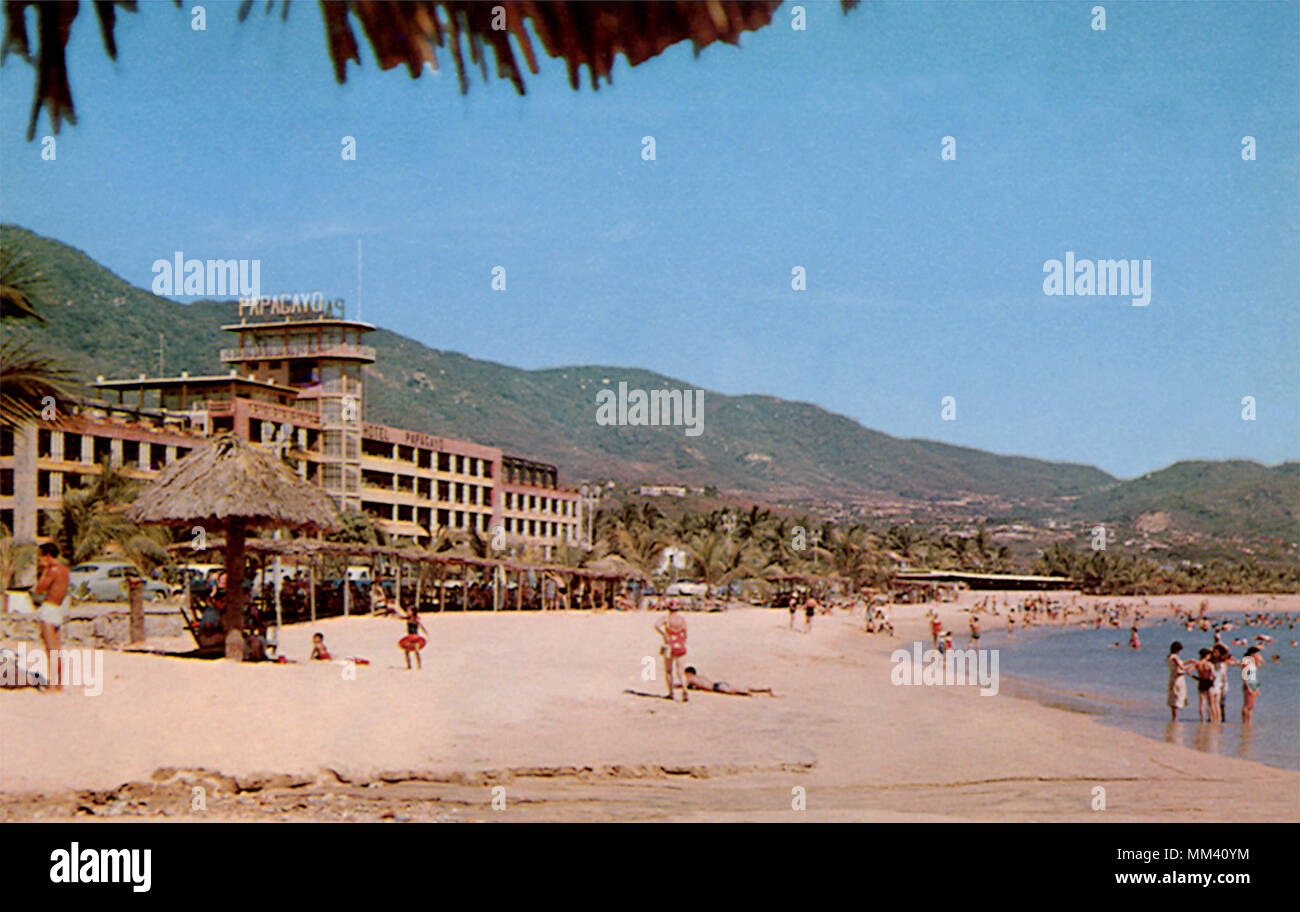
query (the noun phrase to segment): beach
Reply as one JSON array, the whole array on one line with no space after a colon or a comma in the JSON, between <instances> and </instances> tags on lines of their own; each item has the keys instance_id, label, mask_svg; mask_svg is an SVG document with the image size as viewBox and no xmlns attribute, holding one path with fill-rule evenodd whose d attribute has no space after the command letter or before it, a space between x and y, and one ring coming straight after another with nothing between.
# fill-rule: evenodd
<instances>
[{"instance_id":1,"label":"beach","mask_svg":"<svg viewBox=\"0 0 1300 912\"><path fill-rule=\"evenodd\" d=\"M242 664L106 651L102 694L1 692L9 736L0 748L0 819L552 820L977 821L1294 821L1300 818L1300 773L1142 737L1070 711L1007 694L981 696L977 687L894 685L890 652L929 639L924 612L936 607L960 648L966 646L966 609L984 594L967 592L955 603L891 607L897 637L863 634L860 614L818 615L810 634L790 633L786 611L751 608L684 615L690 628L687 661L713 680L775 688L778 698L692 693L689 704L624 692L665 693L653 612L446 613L421 616L429 638L421 671L407 671L395 643L405 630L396 619L338 618L284 629L281 649L299 664ZM303 663L318 630L334 656L366 657L372 664ZM1210 613L1258 610L1255 596L1210 597ZM1297 611L1300 596L1277 597L1266 611ZM1202 596L1182 596L1175 601L1194 610Z\"/></svg>"}]
</instances>

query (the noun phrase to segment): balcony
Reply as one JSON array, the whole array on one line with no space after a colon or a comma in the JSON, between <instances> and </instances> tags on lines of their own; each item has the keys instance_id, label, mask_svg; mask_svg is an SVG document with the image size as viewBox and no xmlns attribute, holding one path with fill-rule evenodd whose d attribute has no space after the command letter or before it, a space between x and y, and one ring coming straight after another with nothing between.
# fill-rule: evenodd
<instances>
[{"instance_id":1,"label":"balcony","mask_svg":"<svg viewBox=\"0 0 1300 912\"><path fill-rule=\"evenodd\" d=\"M301 358L309 357L354 359L372 362L376 359L375 349L370 346L346 343L318 343L311 341L288 344L281 343L247 346L220 350L220 358L223 362L234 363L249 361Z\"/></svg>"}]
</instances>

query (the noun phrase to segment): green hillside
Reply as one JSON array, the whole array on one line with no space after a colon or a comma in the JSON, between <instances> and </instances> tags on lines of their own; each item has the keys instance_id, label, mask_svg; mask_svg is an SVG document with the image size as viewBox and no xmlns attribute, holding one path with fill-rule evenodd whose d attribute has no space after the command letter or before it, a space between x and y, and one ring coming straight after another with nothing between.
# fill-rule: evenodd
<instances>
[{"instance_id":1,"label":"green hillside","mask_svg":"<svg viewBox=\"0 0 1300 912\"><path fill-rule=\"evenodd\" d=\"M559 465L566 481L591 478L710 486L773 504L816 501L909 504L976 498L971 512L1047 515L1130 524L1151 513L1166 513L1175 528L1201 533L1294 540L1300 523L1300 463L1270 468L1247 462L1186 462L1131 481L1120 481L1093 467L1006 456L930 441L898 439L810 404L757 395L727 396L706 391L703 435L689 438L680 427L606 427L595 423L595 393L625 380L631 388L691 388L690 382L640 369L586 366L527 371L429 347L391 331L379 330L370 337L379 359L367 372L366 419L475 441ZM36 256L48 272L43 326L27 329L70 364L82 379L157 373L159 333L165 334L166 371L222 371L216 349L227 343L219 326L236 319L233 302L176 303L128 284L79 251L11 225L0 226L0 245Z\"/></svg>"},{"instance_id":2,"label":"green hillside","mask_svg":"<svg viewBox=\"0 0 1300 912\"><path fill-rule=\"evenodd\" d=\"M1084 495L1074 505L1075 513L1093 516L1104 522L1133 526L1144 516L1160 525L1166 517L1174 530L1245 538L1262 536L1294 542L1300 525L1300 462L1287 462L1274 468L1243 460L1218 462L1184 461L1107 489Z\"/></svg>"}]
</instances>

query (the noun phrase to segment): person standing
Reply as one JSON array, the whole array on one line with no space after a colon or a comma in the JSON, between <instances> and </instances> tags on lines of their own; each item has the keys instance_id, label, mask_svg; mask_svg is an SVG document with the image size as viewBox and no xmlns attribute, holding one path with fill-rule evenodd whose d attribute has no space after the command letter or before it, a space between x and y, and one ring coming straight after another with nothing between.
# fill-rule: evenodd
<instances>
[{"instance_id":1,"label":"person standing","mask_svg":"<svg viewBox=\"0 0 1300 912\"><path fill-rule=\"evenodd\" d=\"M38 559L39 579L31 594L33 601L40 604L37 616L42 643L46 649L48 662L47 670L52 690L62 690L62 678L60 667L61 630L70 604L69 585L69 568L61 560L58 546L53 542L46 542L40 546Z\"/></svg>"},{"instance_id":2,"label":"person standing","mask_svg":"<svg viewBox=\"0 0 1300 912\"><path fill-rule=\"evenodd\" d=\"M1215 680L1211 690L1212 698L1217 703L1218 717L1217 721L1222 722L1226 720L1227 667L1235 661L1224 645L1219 641L1212 647L1210 658L1211 666L1214 670Z\"/></svg>"},{"instance_id":3,"label":"person standing","mask_svg":"<svg viewBox=\"0 0 1300 912\"><path fill-rule=\"evenodd\" d=\"M1260 691L1258 679L1258 670L1260 665L1259 648L1254 645L1247 649L1242 661L1243 702L1242 715L1242 724L1251 724L1253 716L1253 710Z\"/></svg>"},{"instance_id":4,"label":"person standing","mask_svg":"<svg viewBox=\"0 0 1300 912\"><path fill-rule=\"evenodd\" d=\"M426 646L426 639L419 635L421 631L427 632L420 621L414 605L408 607L399 605L396 613L406 624L406 635L400 639L398 645L403 651L407 670L411 670L414 657L416 670L420 670L422 666L420 652Z\"/></svg>"},{"instance_id":5,"label":"person standing","mask_svg":"<svg viewBox=\"0 0 1300 912\"><path fill-rule=\"evenodd\" d=\"M1189 670L1188 663L1184 663L1179 654L1184 647L1179 641L1175 641L1171 644L1167 662L1169 672L1167 705L1171 708L1171 721L1177 722L1179 709L1185 707L1187 700L1187 685L1185 677Z\"/></svg>"},{"instance_id":6,"label":"person standing","mask_svg":"<svg viewBox=\"0 0 1300 912\"><path fill-rule=\"evenodd\" d=\"M688 683L682 666L687 651L686 647L687 631L686 623L679 613L675 601L670 601L666 620L659 622L654 628L664 640L661 650L668 690L668 699L674 700L675 675L680 678L683 702L688 702Z\"/></svg>"},{"instance_id":7,"label":"person standing","mask_svg":"<svg viewBox=\"0 0 1300 912\"><path fill-rule=\"evenodd\" d=\"M1199 650L1198 657L1191 665L1191 672L1197 681L1198 693L1198 713L1201 722L1214 721L1218 710L1217 700L1213 698L1211 693L1214 682L1214 669L1209 660L1210 650L1204 648Z\"/></svg>"},{"instance_id":8,"label":"person standing","mask_svg":"<svg viewBox=\"0 0 1300 912\"><path fill-rule=\"evenodd\" d=\"M970 648L977 648L980 637L980 627L978 617L972 614L969 624L970 628Z\"/></svg>"}]
</instances>

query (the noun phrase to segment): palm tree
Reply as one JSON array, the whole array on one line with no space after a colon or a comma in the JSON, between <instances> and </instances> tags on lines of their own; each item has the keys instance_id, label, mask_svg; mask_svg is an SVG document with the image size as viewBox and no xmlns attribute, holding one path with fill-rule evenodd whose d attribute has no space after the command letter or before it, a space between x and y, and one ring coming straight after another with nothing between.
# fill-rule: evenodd
<instances>
[{"instance_id":1,"label":"palm tree","mask_svg":"<svg viewBox=\"0 0 1300 912\"><path fill-rule=\"evenodd\" d=\"M467 65L477 64L486 81L492 56L497 77L509 80L520 95L524 95L524 66L534 75L538 74L536 40L547 54L564 60L571 88L577 90L585 66L594 90L602 79L612 82L612 70L620 56L633 68L681 41L690 40L696 52L717 41L737 44L742 33L769 26L780 0L730 0L702 3L655 0L634 4L525 2L506 0L491 4L469 0L418 0L394 4L385 0L350 0L320 5L335 79L345 82L348 61L360 65L360 44L353 28L357 24L383 70L403 63L412 77L418 77L428 64L437 69L439 48L445 51L454 65L462 94L468 90ZM76 120L65 52L80 7L76 0L36 4L37 38L35 55L27 31L24 4L6 3L5 52L14 51L39 70L26 138L33 140L40 111L46 110L56 134L63 119L75 125ZM134 13L136 4L93 3L106 56L116 61L115 18L121 8ZM254 0L241 0L236 18L246 20ZM281 18L288 16L289 2L281 0ZM846 13L858 0L840 0Z\"/></svg>"},{"instance_id":2,"label":"palm tree","mask_svg":"<svg viewBox=\"0 0 1300 912\"><path fill-rule=\"evenodd\" d=\"M362 510L348 508L340 511L341 529L326 535L326 540L333 542L356 543L375 545L380 544L380 533L371 515Z\"/></svg>"},{"instance_id":3,"label":"palm tree","mask_svg":"<svg viewBox=\"0 0 1300 912\"><path fill-rule=\"evenodd\" d=\"M664 535L652 528L640 524L633 526L614 529L608 538L601 540L601 556L616 554L647 575L652 576L656 573L664 548L670 543Z\"/></svg>"},{"instance_id":4,"label":"palm tree","mask_svg":"<svg viewBox=\"0 0 1300 912\"><path fill-rule=\"evenodd\" d=\"M693 566L694 575L711 585L722 585L757 572L753 559L757 556L752 550L735 542L731 537L720 531L700 532L683 546L690 556Z\"/></svg>"},{"instance_id":5,"label":"palm tree","mask_svg":"<svg viewBox=\"0 0 1300 912\"><path fill-rule=\"evenodd\" d=\"M56 413L69 412L73 403L65 386L73 380L67 369L27 340L6 326L6 339L0 346L0 426L13 427L49 416L48 407L53 405ZM49 278L31 255L1 247L0 252L0 320L7 322L14 320L44 322L36 307L49 292Z\"/></svg>"},{"instance_id":6,"label":"palm tree","mask_svg":"<svg viewBox=\"0 0 1300 912\"><path fill-rule=\"evenodd\" d=\"M29 543L17 543L12 536L7 528L0 526L0 551L0 591L7 589L10 585L15 575L26 569L34 559L36 554L36 546Z\"/></svg>"},{"instance_id":7,"label":"palm tree","mask_svg":"<svg viewBox=\"0 0 1300 912\"><path fill-rule=\"evenodd\" d=\"M126 559L146 573L171 561L166 547L171 538L164 529L143 527L128 516L124 510L134 499L140 484L105 462L100 473L88 487L65 490L54 536L62 551L74 565L94 558L110 545L116 545Z\"/></svg>"}]
</instances>

